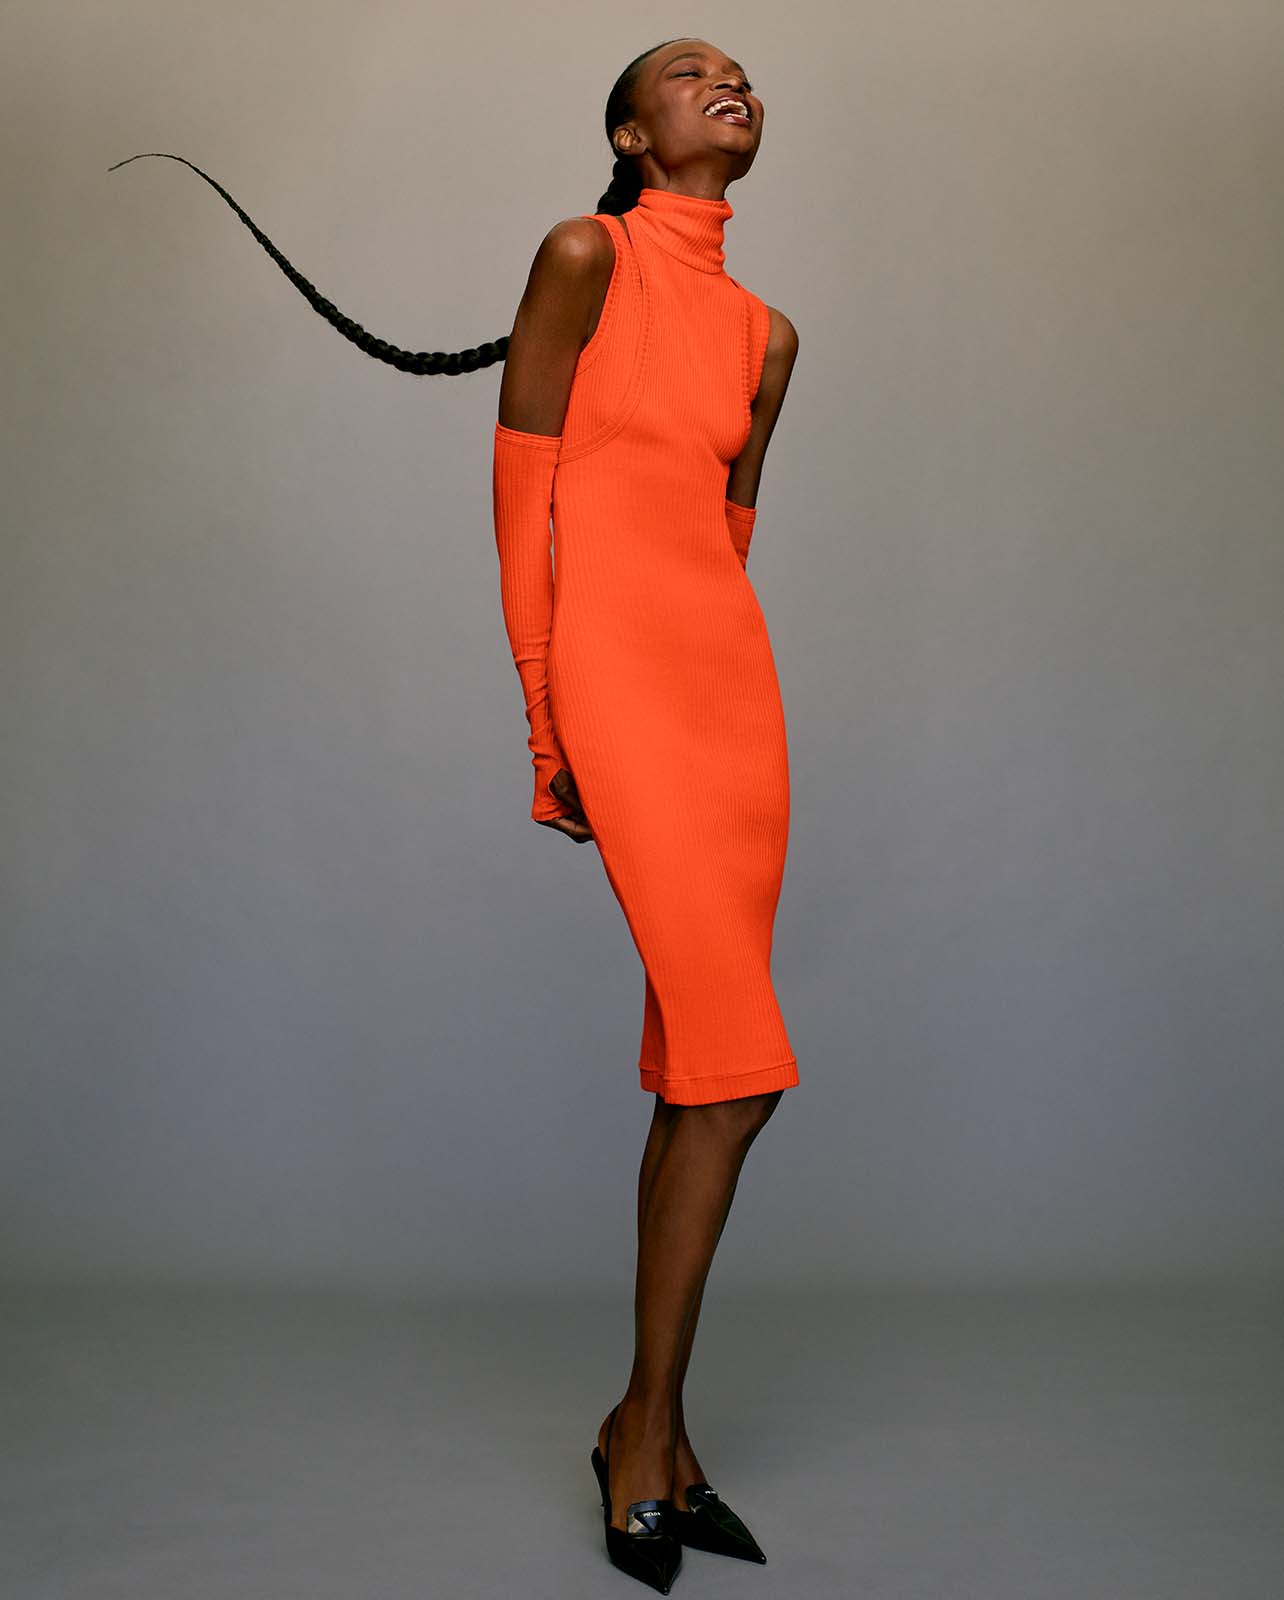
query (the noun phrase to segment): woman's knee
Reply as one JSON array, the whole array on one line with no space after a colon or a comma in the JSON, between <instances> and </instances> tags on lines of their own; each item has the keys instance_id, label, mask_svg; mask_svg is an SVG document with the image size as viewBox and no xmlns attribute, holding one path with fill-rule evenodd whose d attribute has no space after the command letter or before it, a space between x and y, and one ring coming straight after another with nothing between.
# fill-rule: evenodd
<instances>
[{"instance_id":1,"label":"woman's knee","mask_svg":"<svg viewBox=\"0 0 1284 1600\"><path fill-rule=\"evenodd\" d=\"M765 1093L682 1108L684 1116L695 1113L715 1131L730 1142L750 1143L773 1113L784 1093L783 1089Z\"/></svg>"}]
</instances>

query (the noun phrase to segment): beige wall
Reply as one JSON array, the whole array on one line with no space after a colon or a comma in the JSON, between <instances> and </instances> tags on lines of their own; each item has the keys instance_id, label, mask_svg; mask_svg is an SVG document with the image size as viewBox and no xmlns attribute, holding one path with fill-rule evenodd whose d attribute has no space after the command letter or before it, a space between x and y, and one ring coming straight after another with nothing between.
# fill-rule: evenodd
<instances>
[{"instance_id":1,"label":"beige wall","mask_svg":"<svg viewBox=\"0 0 1284 1600\"><path fill-rule=\"evenodd\" d=\"M750 572L769 620L789 719L794 827L775 940L775 977L803 1075L757 1149L718 1263L722 1279L1078 1277L1278 1267L1281 989L1284 231L1279 80L1284 16L1275 2L705 6L692 15L567 7L22 2L0 11L4 237L3 938L0 1266L15 1272L378 1281L626 1275L631 1178L649 1104L636 1087L643 973L595 854L532 825L520 693L503 633L489 511L489 443L500 374L416 380L364 357L317 318L212 189L173 160L107 166L145 149L176 152L210 171L321 291L376 334L412 348L461 348L507 331L534 247L553 220L593 209L610 171L600 112L613 77L638 50L695 26L744 61L768 109L758 166L729 192L728 270L796 321L802 352L765 472ZM514 1213L571 1218L522 1238L512 1249Z\"/></svg>"}]
</instances>

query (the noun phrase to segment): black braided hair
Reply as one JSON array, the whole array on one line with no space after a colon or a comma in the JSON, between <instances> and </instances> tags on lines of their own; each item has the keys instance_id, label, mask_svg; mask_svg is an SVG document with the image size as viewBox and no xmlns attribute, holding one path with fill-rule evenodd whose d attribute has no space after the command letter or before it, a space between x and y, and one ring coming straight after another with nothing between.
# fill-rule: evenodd
<instances>
[{"instance_id":1,"label":"black braided hair","mask_svg":"<svg viewBox=\"0 0 1284 1600\"><path fill-rule=\"evenodd\" d=\"M508 336L456 353L422 351L411 353L371 335L363 326L344 315L309 282L282 254L219 183L181 155L173 158L188 165L221 194L258 241L319 314L365 353L415 375L458 375L472 372L504 359L508 343ZM109 171L141 157L135 156L115 164ZM166 155L162 152L148 152L147 155Z\"/></svg>"},{"instance_id":2,"label":"black braided hair","mask_svg":"<svg viewBox=\"0 0 1284 1600\"><path fill-rule=\"evenodd\" d=\"M371 335L362 325L343 314L297 270L218 182L186 158L163 152L145 152L112 165L109 172L144 156L163 156L183 162L210 184L227 202L265 250L318 313L363 352L411 374L453 376L471 373L506 359L508 335L459 352L427 351L409 352ZM617 215L634 207L641 187L639 159L620 156L615 160L611 182L598 204L597 210ZM605 116L608 143L614 129L634 115L633 93L642 63L655 51L676 40L666 40L638 56L623 71L609 94Z\"/></svg>"}]
</instances>

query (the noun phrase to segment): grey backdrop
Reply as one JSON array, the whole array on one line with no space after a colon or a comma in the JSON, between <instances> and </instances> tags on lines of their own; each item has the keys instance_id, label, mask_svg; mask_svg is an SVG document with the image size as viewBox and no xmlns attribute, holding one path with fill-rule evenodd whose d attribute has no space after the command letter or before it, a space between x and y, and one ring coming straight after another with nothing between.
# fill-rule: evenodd
<instances>
[{"instance_id":1,"label":"grey backdrop","mask_svg":"<svg viewBox=\"0 0 1284 1600\"><path fill-rule=\"evenodd\" d=\"M502 627L489 503L489 446L500 374L416 380L363 356L316 317L210 187L173 160L107 166L145 149L177 152L211 172L322 292L375 333L405 346L459 348L507 332L534 248L555 219L593 210L610 170L600 111L612 78L635 52L694 28L744 61L768 108L757 167L729 191L728 269L796 322L802 351L765 471L750 573L770 624L789 722L794 816L773 964L802 1075L753 1151L718 1258L719 1283L988 1282L1277 1272L1281 1265L1281 1077L1284 217L1279 196L1281 9L1271 0L877 6L708 4L696 12L314 4L20 4L0 15L4 239L4 920L0 1266L8 1276L434 1287L627 1282L637 1159L651 1101L636 1086L643 971L596 855L532 824L520 692Z\"/></svg>"}]
</instances>

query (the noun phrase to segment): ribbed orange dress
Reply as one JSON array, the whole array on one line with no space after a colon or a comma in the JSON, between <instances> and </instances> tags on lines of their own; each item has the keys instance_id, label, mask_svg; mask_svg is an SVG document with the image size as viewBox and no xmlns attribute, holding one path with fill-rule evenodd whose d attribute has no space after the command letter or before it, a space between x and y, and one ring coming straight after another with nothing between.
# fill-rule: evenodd
<instances>
[{"instance_id":1,"label":"ribbed orange dress","mask_svg":"<svg viewBox=\"0 0 1284 1600\"><path fill-rule=\"evenodd\" d=\"M744 565L757 512L727 499L728 469L747 441L768 338L769 308L725 272L723 243L731 203L646 187L625 219L594 213L615 243L615 263L598 325L578 359L561 436L536 435L495 424L494 508L505 621L525 695L536 784L532 815L541 820L566 813L546 784L561 765L572 772L612 890L622 908L646 974L639 1068L641 1088L677 1105L710 1103L795 1086L799 1074L770 973L773 928L788 843L789 779L783 707L766 622Z\"/></svg>"}]
</instances>

